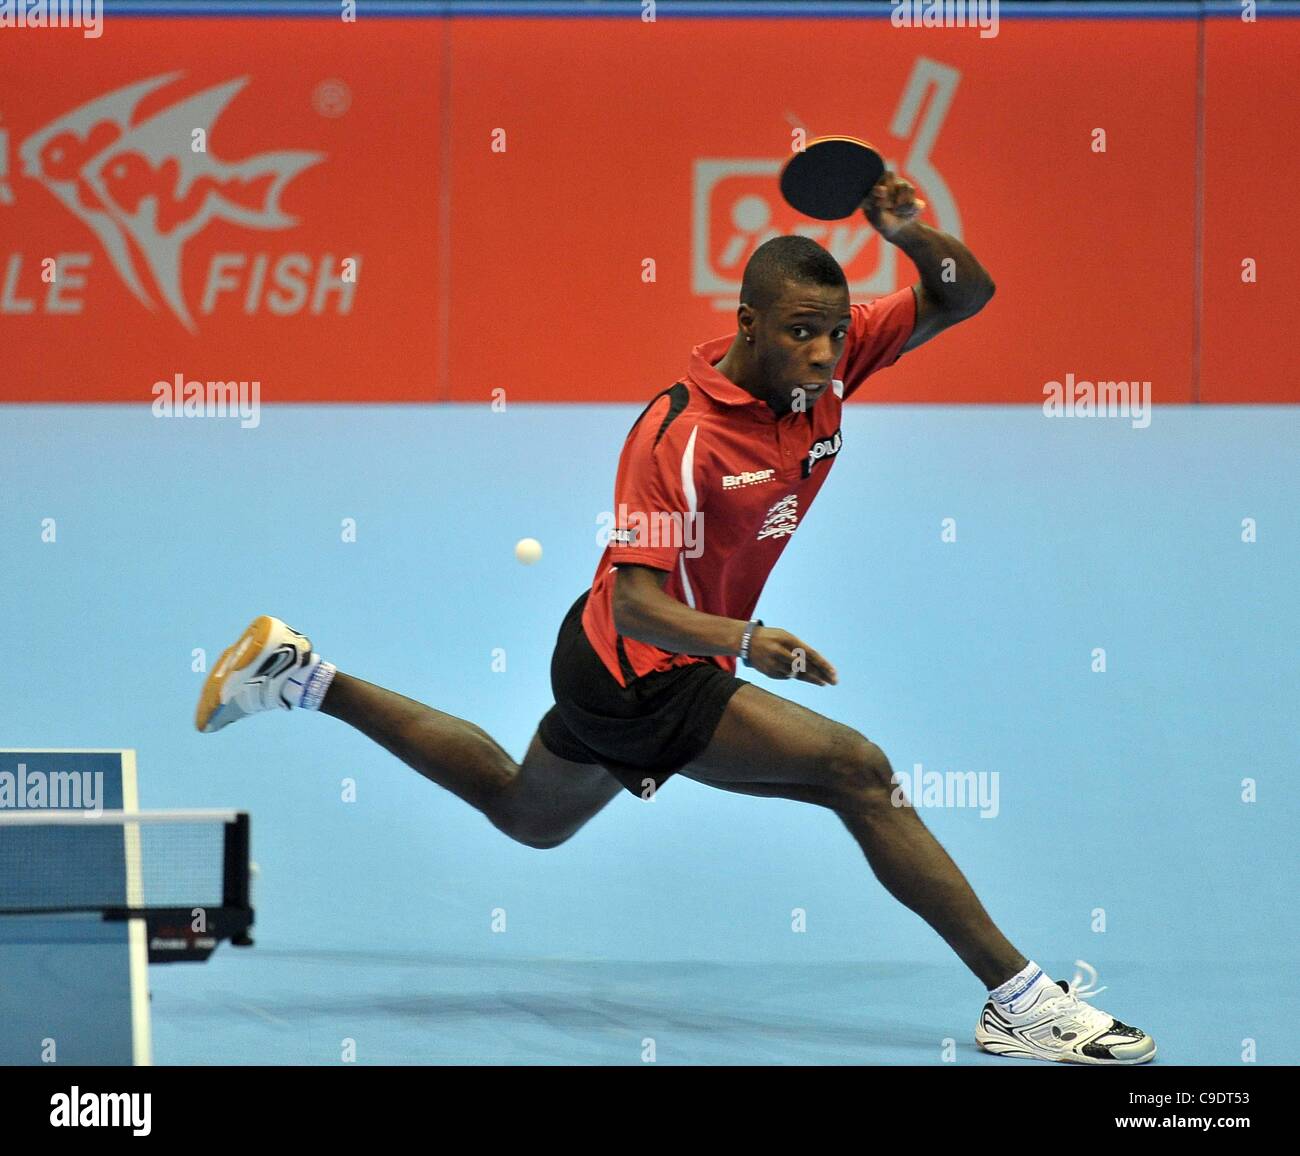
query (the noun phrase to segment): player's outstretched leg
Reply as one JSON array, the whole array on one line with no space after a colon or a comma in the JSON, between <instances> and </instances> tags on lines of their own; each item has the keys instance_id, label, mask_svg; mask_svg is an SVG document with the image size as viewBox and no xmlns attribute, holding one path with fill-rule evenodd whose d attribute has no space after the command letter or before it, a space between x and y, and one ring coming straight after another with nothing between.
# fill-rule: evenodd
<instances>
[{"instance_id":1,"label":"player's outstretched leg","mask_svg":"<svg viewBox=\"0 0 1300 1156\"><path fill-rule=\"evenodd\" d=\"M1091 1064L1132 1064L1151 1059L1156 1050L1150 1037L1081 1001L1090 991L1075 984L1055 983L1020 953L997 928L960 871L911 806L895 804L893 771L883 751L858 732L750 684L734 693L705 753L681 773L706 784L743 793L782 797L818 804L834 811L858 842L875 874L892 895L926 920L991 991L975 1034L980 1047L997 1054Z\"/></svg>"},{"instance_id":2,"label":"player's outstretched leg","mask_svg":"<svg viewBox=\"0 0 1300 1156\"><path fill-rule=\"evenodd\" d=\"M447 789L483 813L493 825L524 845L545 849L560 845L623 789L601 766L569 761L552 754L535 734L522 763L518 763L479 726L336 670L313 651L309 638L274 617L261 616L225 651L208 676L200 696L195 721L198 730L209 734L253 713L274 709L313 708L349 723L430 780Z\"/></svg>"}]
</instances>

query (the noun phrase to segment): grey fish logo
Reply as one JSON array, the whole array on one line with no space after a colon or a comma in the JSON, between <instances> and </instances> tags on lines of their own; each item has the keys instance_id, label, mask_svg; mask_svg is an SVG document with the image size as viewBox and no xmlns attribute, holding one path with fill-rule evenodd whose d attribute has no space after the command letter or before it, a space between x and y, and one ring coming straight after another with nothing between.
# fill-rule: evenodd
<instances>
[{"instance_id":1,"label":"grey fish logo","mask_svg":"<svg viewBox=\"0 0 1300 1156\"><path fill-rule=\"evenodd\" d=\"M156 310L159 298L191 333L198 332L182 292L182 263L185 244L215 219L259 230L282 229L298 222L278 204L284 188L296 175L325 159L323 153L294 150L272 151L232 163L188 147L196 129L208 140L213 125L250 78L238 78L183 98L137 123L136 111L148 97L183 76L175 71L129 85L75 108L24 140L19 150L23 174L37 181L93 231L125 285L146 309Z\"/></svg>"}]
</instances>

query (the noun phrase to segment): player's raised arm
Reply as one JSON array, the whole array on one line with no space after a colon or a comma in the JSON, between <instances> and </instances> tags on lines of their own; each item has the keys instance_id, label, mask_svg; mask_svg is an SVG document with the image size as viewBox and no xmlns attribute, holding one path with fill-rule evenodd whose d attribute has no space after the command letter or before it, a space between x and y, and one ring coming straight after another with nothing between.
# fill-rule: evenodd
<instances>
[{"instance_id":1,"label":"player's raised arm","mask_svg":"<svg viewBox=\"0 0 1300 1156\"><path fill-rule=\"evenodd\" d=\"M995 288L993 280L968 248L957 238L919 222L916 217L920 207L912 185L888 171L873 188L863 205L864 215L883 238L903 251L916 266L921 279L914 288L917 309L915 326L902 351L910 351L949 327L978 313L993 295Z\"/></svg>"}]
</instances>

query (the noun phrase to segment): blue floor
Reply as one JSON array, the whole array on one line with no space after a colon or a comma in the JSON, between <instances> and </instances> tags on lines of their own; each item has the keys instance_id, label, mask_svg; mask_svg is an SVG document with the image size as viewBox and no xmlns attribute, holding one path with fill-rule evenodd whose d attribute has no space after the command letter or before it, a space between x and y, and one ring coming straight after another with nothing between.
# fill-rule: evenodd
<instances>
[{"instance_id":1,"label":"blue floor","mask_svg":"<svg viewBox=\"0 0 1300 1156\"><path fill-rule=\"evenodd\" d=\"M197 982L184 968L154 968L155 1063L426 1064L982 1064L1039 1064L991 1056L976 1048L972 1034L983 1000L979 987L960 965L937 963L774 963L515 960L419 953L290 951L259 947L214 959ZM1297 1052L1288 1035L1271 1026L1300 1014L1293 964L1208 966L1189 969L1147 963L1109 965L1097 1005L1144 1027L1158 1042L1157 1064L1238 1065L1246 1036L1256 1040L1259 1065L1295 1064ZM1056 972L1070 978L1072 961L1062 961Z\"/></svg>"},{"instance_id":2,"label":"blue floor","mask_svg":"<svg viewBox=\"0 0 1300 1156\"><path fill-rule=\"evenodd\" d=\"M987 1062L970 1039L983 991L929 927L886 895L833 815L796 804L720 793L677 778L649 805L623 794L563 848L540 852L511 843L475 813L330 717L261 716L205 737L191 723L203 671L255 613L273 612L306 632L341 668L478 723L519 756L550 701L547 666L560 616L592 576L621 440L640 407L269 407L255 430L214 419L154 419L144 407L4 407L0 429L0 540L3 550L0 747L135 747L145 808L232 806L252 811L258 921L254 949L221 948L207 966L153 967L156 1062L338 1062L343 1039L355 1039L357 1062L639 1063L648 1038L660 1063L941 1063L949 1036L957 1063ZM1262 1064L1300 1061L1290 1024L1297 1006L1297 728L1300 410L1278 407L1160 409L1144 431L1119 420L1057 419L1016 407L850 407L834 473L763 593L759 614L820 648L841 672L837 688L765 684L870 735L900 768L998 775L998 810L921 809L1011 941L1063 979L1085 958L1108 987L1096 1004L1156 1036L1162 1064L1236 1063L1251 1039ZM543 561L524 568L511 551L525 535L544 543ZM940 541L942 519L956 518L957 542ZM1242 518L1254 518L1259 540L1242 542ZM1106 673L1092 671L1094 647L1106 649Z\"/></svg>"}]
</instances>

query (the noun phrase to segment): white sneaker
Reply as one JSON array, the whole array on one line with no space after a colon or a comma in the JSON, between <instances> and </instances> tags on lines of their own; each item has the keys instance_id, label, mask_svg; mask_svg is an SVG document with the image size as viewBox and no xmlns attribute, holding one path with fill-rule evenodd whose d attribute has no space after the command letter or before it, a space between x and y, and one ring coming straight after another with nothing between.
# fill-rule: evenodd
<instances>
[{"instance_id":1,"label":"white sneaker","mask_svg":"<svg viewBox=\"0 0 1300 1156\"><path fill-rule=\"evenodd\" d=\"M203 733L212 733L250 714L274 708L289 709L298 702L302 691L302 672L310 665L312 650L310 640L277 618L263 615L253 621L234 644L226 649L206 680L199 699L195 721L196 728Z\"/></svg>"},{"instance_id":2,"label":"white sneaker","mask_svg":"<svg viewBox=\"0 0 1300 1156\"><path fill-rule=\"evenodd\" d=\"M1101 990L1090 987L1096 976L1095 970L1081 960L1075 963L1091 973L1085 986L1079 986L1085 977L1078 971L1071 982L1057 981L1056 987L1044 991L1032 1006L1019 1013L1010 1013L989 1000L985 1005L975 1032L976 1043L984 1050L999 1055L1093 1065L1128 1065L1146 1062L1156 1055L1156 1046L1151 1037L1082 1001L1081 996L1094 996Z\"/></svg>"}]
</instances>

